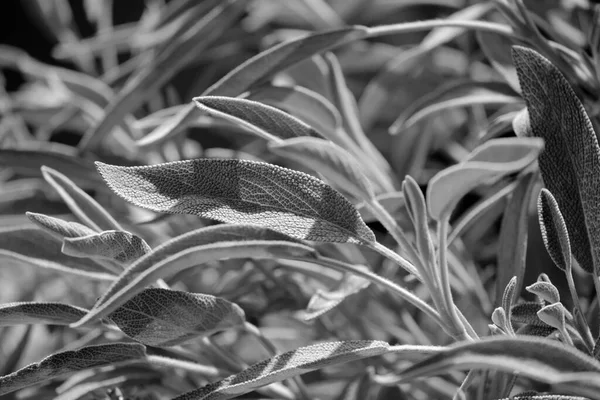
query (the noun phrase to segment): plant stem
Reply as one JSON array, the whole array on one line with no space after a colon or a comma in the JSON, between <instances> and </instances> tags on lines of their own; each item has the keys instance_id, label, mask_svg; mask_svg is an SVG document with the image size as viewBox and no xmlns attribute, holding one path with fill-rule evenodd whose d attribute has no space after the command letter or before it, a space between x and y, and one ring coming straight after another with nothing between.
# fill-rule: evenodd
<instances>
[{"instance_id":1,"label":"plant stem","mask_svg":"<svg viewBox=\"0 0 600 400\"><path fill-rule=\"evenodd\" d=\"M368 36L369 38L387 35L409 33L434 29L441 27L446 27L463 28L473 30L484 31L494 33L514 39L522 40L509 25L483 21L439 19L410 22L379 26L368 28Z\"/></svg>"},{"instance_id":2,"label":"plant stem","mask_svg":"<svg viewBox=\"0 0 600 400\"><path fill-rule=\"evenodd\" d=\"M152 364L174 368L179 368L199 374L205 377L216 378L226 376L227 372L214 367L200 364L188 361L171 358L155 355L149 355L145 358Z\"/></svg>"}]
</instances>

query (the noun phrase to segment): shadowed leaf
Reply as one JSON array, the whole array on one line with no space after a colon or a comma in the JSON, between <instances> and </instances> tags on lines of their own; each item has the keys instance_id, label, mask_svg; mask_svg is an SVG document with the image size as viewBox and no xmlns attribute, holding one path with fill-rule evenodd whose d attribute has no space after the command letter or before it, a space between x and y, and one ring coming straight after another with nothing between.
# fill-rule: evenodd
<instances>
[{"instance_id":1,"label":"shadowed leaf","mask_svg":"<svg viewBox=\"0 0 600 400\"><path fill-rule=\"evenodd\" d=\"M63 242L62 252L68 255L81 258L91 258L98 257L116 261L123 264L128 264L134 261L150 251L150 246L141 238L135 235L125 231L115 231L113 230L87 236L74 238L65 238Z\"/></svg>"},{"instance_id":2,"label":"shadowed leaf","mask_svg":"<svg viewBox=\"0 0 600 400\"><path fill-rule=\"evenodd\" d=\"M89 310L66 304L54 303L20 302L18 303L9 303L0 305L0 326L31 324L68 325L83 317Z\"/></svg>"}]
</instances>

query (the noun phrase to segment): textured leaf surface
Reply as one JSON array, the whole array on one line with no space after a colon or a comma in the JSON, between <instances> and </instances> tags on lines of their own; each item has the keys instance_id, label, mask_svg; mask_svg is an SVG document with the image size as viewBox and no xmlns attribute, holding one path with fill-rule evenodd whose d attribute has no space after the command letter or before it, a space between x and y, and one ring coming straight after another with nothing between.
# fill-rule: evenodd
<instances>
[{"instance_id":1,"label":"textured leaf surface","mask_svg":"<svg viewBox=\"0 0 600 400\"><path fill-rule=\"evenodd\" d=\"M434 176L430 181L427 192L427 199L429 211L432 217L437 220L449 215L459 200L471 190L481 184L521 170L534 161L537 157L542 148L543 142L534 138L507 138L505 139L493 139L478 147L469 155L465 161L445 169Z\"/></svg>"},{"instance_id":2,"label":"textured leaf surface","mask_svg":"<svg viewBox=\"0 0 600 400\"><path fill-rule=\"evenodd\" d=\"M11 374L0 377L0 395L12 392L50 379L74 373L85 369L127 361L145 358L145 348L142 344L122 343L115 343L109 344L85 347L75 351L70 351L54 354L37 363L31 364Z\"/></svg>"},{"instance_id":3,"label":"textured leaf surface","mask_svg":"<svg viewBox=\"0 0 600 400\"><path fill-rule=\"evenodd\" d=\"M340 364L386 353L389 347L387 343L379 341L345 341L343 342L334 342L322 343L304 347L279 355L253 365L244 371L218 382L213 383L199 389L184 394L173 400L222 400L229 399L248 392L264 385L302 374L331 365Z\"/></svg>"},{"instance_id":4,"label":"textured leaf surface","mask_svg":"<svg viewBox=\"0 0 600 400\"><path fill-rule=\"evenodd\" d=\"M95 234L95 231L88 227L79 223L71 221L67 221L47 215L37 213L27 212L26 214L29 219L40 228L61 240L66 237L71 238L86 236Z\"/></svg>"},{"instance_id":5,"label":"textured leaf surface","mask_svg":"<svg viewBox=\"0 0 600 400\"><path fill-rule=\"evenodd\" d=\"M375 197L372 185L366 177L357 159L341 147L332 142L316 138L300 137L269 144L269 149L283 157L293 160L310 169L323 175L331 185L335 185L349 193L359 200L369 200Z\"/></svg>"},{"instance_id":6,"label":"textured leaf surface","mask_svg":"<svg viewBox=\"0 0 600 400\"><path fill-rule=\"evenodd\" d=\"M598 199L598 188L600 184L600 148L592 125L581 103L565 78L557 68L535 51L521 47L513 47L513 57L517 70L521 87L527 106L531 128L534 136L545 138L545 150L540 156L539 165L546 186L556 199L565 220L566 225L572 240L572 250L575 257L586 271L591 272L600 266L600 203Z\"/></svg>"},{"instance_id":7,"label":"textured leaf surface","mask_svg":"<svg viewBox=\"0 0 600 400\"><path fill-rule=\"evenodd\" d=\"M151 288L143 291L128 301L111 314L110 318L121 330L134 339L144 344L152 346L175 346L195 337L209 335L230 328L242 325L245 320L245 313L239 306L224 299L210 295L155 288Z\"/></svg>"},{"instance_id":8,"label":"textured leaf surface","mask_svg":"<svg viewBox=\"0 0 600 400\"><path fill-rule=\"evenodd\" d=\"M444 351L412 366L400 373L404 380L408 380L434 374L446 373L450 370L493 369L512 373L516 372L525 377L551 383L562 373L579 372L600 372L600 363L574 348L553 340L543 338L523 336L509 337L487 337L475 342L459 343Z\"/></svg>"},{"instance_id":9,"label":"textured leaf surface","mask_svg":"<svg viewBox=\"0 0 600 400\"><path fill-rule=\"evenodd\" d=\"M65 238L63 243L62 252L73 257L88 258L98 257L113 260L123 264L131 263L145 254L151 251L150 247L143 239L138 236L125 231L116 231L112 230L77 238Z\"/></svg>"},{"instance_id":10,"label":"textured leaf surface","mask_svg":"<svg viewBox=\"0 0 600 400\"><path fill-rule=\"evenodd\" d=\"M141 167L121 167L98 163L98 169L113 191L128 201L145 208L158 212L195 214L203 217L231 223L249 223L267 227L298 239L335 242L369 243L375 240L374 235L361 219L357 210L341 194L319 180L306 174L265 163L230 159L226 160L200 159Z\"/></svg>"},{"instance_id":11,"label":"textured leaf surface","mask_svg":"<svg viewBox=\"0 0 600 400\"><path fill-rule=\"evenodd\" d=\"M134 270L135 264L121 274L119 281L129 282L109 298L105 294L100 302L86 316L76 323L70 326L77 327L96 319L105 317L145 288L157 280L171 276L176 273L205 263L224 259L247 258L297 258L301 257L314 258L316 253L311 247L286 241L253 240L255 241L237 242L228 241L198 246L192 246L146 268L142 273L134 274L130 271ZM111 288L108 292L115 292Z\"/></svg>"},{"instance_id":12,"label":"textured leaf surface","mask_svg":"<svg viewBox=\"0 0 600 400\"><path fill-rule=\"evenodd\" d=\"M557 267L564 271L571 267L571 247L568 233L565 221L562 215L557 202L551 192L546 189L542 189L538 198L538 214L541 231L544 244L549 254Z\"/></svg>"},{"instance_id":13,"label":"textured leaf surface","mask_svg":"<svg viewBox=\"0 0 600 400\"><path fill-rule=\"evenodd\" d=\"M539 319L537 313L543 307L539 303L533 302L524 302L526 303L515 304L511 309L511 321L513 322L545 327L547 327L547 325Z\"/></svg>"},{"instance_id":14,"label":"textured leaf surface","mask_svg":"<svg viewBox=\"0 0 600 400\"><path fill-rule=\"evenodd\" d=\"M301 136L307 136L322 137L322 135L313 128L300 120L283 111L271 106L255 101L237 98L208 96L194 98L195 104L203 111L211 116L221 118L243 127L263 138L270 141L274 141Z\"/></svg>"},{"instance_id":15,"label":"textured leaf surface","mask_svg":"<svg viewBox=\"0 0 600 400\"><path fill-rule=\"evenodd\" d=\"M39 324L68 325L82 318L89 310L66 304L56 303L18 302L20 303L10 303L0 305L0 326L18 325L25 324Z\"/></svg>"}]
</instances>

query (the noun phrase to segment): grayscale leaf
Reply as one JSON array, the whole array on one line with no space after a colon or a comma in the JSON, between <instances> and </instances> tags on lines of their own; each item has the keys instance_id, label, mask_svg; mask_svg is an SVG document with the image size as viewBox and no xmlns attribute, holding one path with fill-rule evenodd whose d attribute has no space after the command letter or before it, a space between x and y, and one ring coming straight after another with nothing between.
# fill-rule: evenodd
<instances>
[{"instance_id":1,"label":"grayscale leaf","mask_svg":"<svg viewBox=\"0 0 600 400\"><path fill-rule=\"evenodd\" d=\"M108 230L122 230L120 224L99 204L90 196L64 175L57 171L45 166L41 168L44 179L55 189L72 212L85 224L89 227L97 231Z\"/></svg>"},{"instance_id":2,"label":"grayscale leaf","mask_svg":"<svg viewBox=\"0 0 600 400\"><path fill-rule=\"evenodd\" d=\"M535 160L543 147L543 141L535 138L506 138L504 139L493 139L478 147L469 155L465 161L445 169L434 176L429 183L426 197L430 214L436 220L440 220L450 214L459 200L470 191L485 182L498 179L508 174L520 171Z\"/></svg>"},{"instance_id":3,"label":"grayscale leaf","mask_svg":"<svg viewBox=\"0 0 600 400\"><path fill-rule=\"evenodd\" d=\"M324 137L313 128L300 120L281 110L255 101L237 98L208 96L194 98L195 104L204 112L212 117L221 118L243 127L255 134L269 141L274 141L301 136L305 136Z\"/></svg>"},{"instance_id":4,"label":"grayscale leaf","mask_svg":"<svg viewBox=\"0 0 600 400\"><path fill-rule=\"evenodd\" d=\"M265 385L332 365L350 362L364 358L384 354L388 351L389 344L379 341L345 341L341 342L326 342L299 348L276 356L253 365L240 373L177 397L173 400L226 400L254 390Z\"/></svg>"},{"instance_id":5,"label":"grayscale leaf","mask_svg":"<svg viewBox=\"0 0 600 400\"><path fill-rule=\"evenodd\" d=\"M515 304L511 309L511 315L510 315L512 323L520 323L537 326L546 327L547 325L537 317L537 312L542 309L542 305L536 302L524 302L526 303Z\"/></svg>"},{"instance_id":6,"label":"grayscale leaf","mask_svg":"<svg viewBox=\"0 0 600 400\"><path fill-rule=\"evenodd\" d=\"M62 252L73 257L84 258L93 258L97 257L116 261L122 264L128 264L136 260L145 254L151 251L150 246L143 239L136 235L125 231L119 231L111 230L82 237L68 238L64 239L62 248Z\"/></svg>"},{"instance_id":7,"label":"grayscale leaf","mask_svg":"<svg viewBox=\"0 0 600 400\"><path fill-rule=\"evenodd\" d=\"M241 326L245 321L245 313L239 306L224 299L210 295L156 288L148 288L129 300L108 316L122 331L132 338L146 345L160 347L175 346L199 336L207 336L220 331Z\"/></svg>"},{"instance_id":8,"label":"grayscale leaf","mask_svg":"<svg viewBox=\"0 0 600 400\"><path fill-rule=\"evenodd\" d=\"M520 177L510 199L507 204L502 218L497 255L496 298L496 306L500 305L501 294L506 286L512 278L516 276L517 280L515 292L520 293L526 266L526 258L528 231L529 212L531 201L539 174L531 172Z\"/></svg>"},{"instance_id":9,"label":"grayscale leaf","mask_svg":"<svg viewBox=\"0 0 600 400\"><path fill-rule=\"evenodd\" d=\"M67 304L57 303L20 302L16 303L0 304L0 326L4 326L34 324L68 325L82 318L89 310Z\"/></svg>"},{"instance_id":10,"label":"grayscale leaf","mask_svg":"<svg viewBox=\"0 0 600 400\"><path fill-rule=\"evenodd\" d=\"M542 281L538 281L531 285L526 287L527 291L534 294L539 297L543 300L551 304L560 302L560 294L557 288L551 283Z\"/></svg>"},{"instance_id":11,"label":"grayscale leaf","mask_svg":"<svg viewBox=\"0 0 600 400\"><path fill-rule=\"evenodd\" d=\"M559 70L537 52L516 45L513 49L513 57L528 110L531 128L534 136L541 137L545 140L545 150L540 156L539 162L541 173L547 188L554 196L560 209L564 212L564 220L572 240L571 244L573 253L580 265L588 272L597 274L600 267L600 204L597 197L597 189L600 182L600 148L592 125L584 108L566 79Z\"/></svg>"},{"instance_id":12,"label":"grayscale leaf","mask_svg":"<svg viewBox=\"0 0 600 400\"><path fill-rule=\"evenodd\" d=\"M60 240L67 238L75 238L95 234L95 231L88 227L79 223L71 221L67 221L47 215L37 213L27 212L26 214L30 221L31 221L40 228Z\"/></svg>"},{"instance_id":13,"label":"grayscale leaf","mask_svg":"<svg viewBox=\"0 0 600 400\"><path fill-rule=\"evenodd\" d=\"M511 54L511 47L516 43L509 38L505 36L483 31L476 31L475 36L478 43L485 56L493 67L504 79L516 93L521 93L517 73L512 61Z\"/></svg>"},{"instance_id":14,"label":"grayscale leaf","mask_svg":"<svg viewBox=\"0 0 600 400\"><path fill-rule=\"evenodd\" d=\"M566 224L556 200L550 191L546 189L542 189L538 198L538 214L540 227L544 244L549 254L557 267L562 270L567 272L571 267L571 246Z\"/></svg>"},{"instance_id":15,"label":"grayscale leaf","mask_svg":"<svg viewBox=\"0 0 600 400\"><path fill-rule=\"evenodd\" d=\"M113 191L126 200L144 208L159 212L192 214L229 223L253 224L266 227L301 240L360 243L372 243L375 239L374 235L361 219L357 210L341 194L319 180L307 174L265 163L231 159L224 160L208 159L193 160L138 167L121 167L98 163L98 169Z\"/></svg>"},{"instance_id":16,"label":"grayscale leaf","mask_svg":"<svg viewBox=\"0 0 600 400\"><path fill-rule=\"evenodd\" d=\"M210 262L224 259L249 258L288 258L292 259L303 258L312 258L316 256L315 250L308 246L287 241L265 240L249 240L247 241L226 241L201 245L193 245L167 258L152 264L140 273L133 273L137 268L135 263L122 273L115 286L123 288L119 290L109 289L109 293L117 292L109 297L105 294L97 305L83 318L70 326L79 327L91 321L106 317L134 296L159 279L169 277L178 272ZM120 281L127 282L125 285Z\"/></svg>"},{"instance_id":17,"label":"grayscale leaf","mask_svg":"<svg viewBox=\"0 0 600 400\"><path fill-rule=\"evenodd\" d=\"M336 288L328 291L318 290L311 298L304 313L305 320L312 320L328 312L337 306L348 297L361 291L370 285L370 281L358 276L351 274L345 274L336 285ZM359 266L360 268L369 269L364 266Z\"/></svg>"},{"instance_id":18,"label":"grayscale leaf","mask_svg":"<svg viewBox=\"0 0 600 400\"><path fill-rule=\"evenodd\" d=\"M123 362L144 359L146 354L144 345L132 343L115 343L84 347L74 351L68 351L54 354L37 363L31 364L11 374L0 377L0 395L2 395L55 378L61 377L79 371L91 368Z\"/></svg>"},{"instance_id":19,"label":"grayscale leaf","mask_svg":"<svg viewBox=\"0 0 600 400\"><path fill-rule=\"evenodd\" d=\"M375 195L371 184L365 175L357 159L341 147L330 141L309 137L298 137L300 138L287 139L281 142L269 143L269 149L281 156L295 161L308 168L323 175L330 184L338 187L351 194L358 200L372 200Z\"/></svg>"},{"instance_id":20,"label":"grayscale leaf","mask_svg":"<svg viewBox=\"0 0 600 400\"><path fill-rule=\"evenodd\" d=\"M377 202L387 211L392 215L398 214L398 212L405 204L404 194L401 192L391 192L376 196ZM378 221L378 220L372 213L368 207L367 207L365 202L360 202L357 206L363 220L368 223Z\"/></svg>"}]
</instances>

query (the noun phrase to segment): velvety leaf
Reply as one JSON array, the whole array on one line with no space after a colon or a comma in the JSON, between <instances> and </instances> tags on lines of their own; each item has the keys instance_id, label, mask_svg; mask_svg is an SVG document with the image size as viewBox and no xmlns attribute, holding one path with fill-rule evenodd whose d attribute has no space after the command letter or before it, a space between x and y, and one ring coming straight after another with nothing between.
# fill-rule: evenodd
<instances>
[{"instance_id":1,"label":"velvety leaf","mask_svg":"<svg viewBox=\"0 0 600 400\"><path fill-rule=\"evenodd\" d=\"M140 344L126 343L114 343L87 347L72 351L68 351L54 354L37 363L31 364L11 374L0 377L0 395L2 395L55 378L63 376L86 369L122 362L143 359L146 355L144 346Z\"/></svg>"},{"instance_id":2,"label":"velvety leaf","mask_svg":"<svg viewBox=\"0 0 600 400\"><path fill-rule=\"evenodd\" d=\"M178 272L210 262L224 259L255 258L293 258L306 257L310 258L315 256L315 250L308 246L287 241L265 240L249 240L247 241L225 241L202 245L193 245L173 255L158 262L151 264L140 273L131 272L138 269L142 259L132 265L122 273L114 287L123 287L119 290L109 289L109 293L115 293L109 297L105 294L102 298L87 315L76 323L70 325L74 327L79 327L93 320L105 317L157 280L171 276Z\"/></svg>"},{"instance_id":3,"label":"velvety leaf","mask_svg":"<svg viewBox=\"0 0 600 400\"><path fill-rule=\"evenodd\" d=\"M95 233L95 231L88 227L77 222L67 221L47 215L29 212L25 213L30 221L48 233L61 240L66 237L69 238L75 238L90 235Z\"/></svg>"},{"instance_id":4,"label":"velvety leaf","mask_svg":"<svg viewBox=\"0 0 600 400\"><path fill-rule=\"evenodd\" d=\"M542 337L547 337L557 331L548 325L544 324L543 326L537 325L525 325L516 330L516 334L520 335L524 335Z\"/></svg>"},{"instance_id":5,"label":"velvety leaf","mask_svg":"<svg viewBox=\"0 0 600 400\"><path fill-rule=\"evenodd\" d=\"M588 272L594 272L600 265L600 203L597 198L597 189L600 182L600 148L592 125L582 105L562 73L546 59L533 50L515 46L513 50L513 57L517 70L521 87L527 106L532 131L534 135L545 139L545 150L540 156L539 165L546 186L554 196L560 209L564 212L563 216L570 235L573 254L583 268Z\"/></svg>"},{"instance_id":6,"label":"velvety leaf","mask_svg":"<svg viewBox=\"0 0 600 400\"><path fill-rule=\"evenodd\" d=\"M129 264L152 250L150 247L143 239L138 236L125 231L116 231L112 230L86 236L73 238L65 238L63 242L62 252L73 257L86 258L91 258L98 257L116 261L123 264Z\"/></svg>"},{"instance_id":7,"label":"velvety leaf","mask_svg":"<svg viewBox=\"0 0 600 400\"><path fill-rule=\"evenodd\" d=\"M244 311L237 305L226 300L215 296L156 288L146 289L130 299L109 316L122 331L134 339L146 345L161 347L177 345L199 336L206 336L227 329L242 326L245 321Z\"/></svg>"},{"instance_id":8,"label":"velvety leaf","mask_svg":"<svg viewBox=\"0 0 600 400\"><path fill-rule=\"evenodd\" d=\"M99 204L90 196L64 175L57 171L44 166L41 168L44 179L58 192L62 199L76 216L89 227L97 231L117 229L122 230L118 222Z\"/></svg>"},{"instance_id":9,"label":"velvety leaf","mask_svg":"<svg viewBox=\"0 0 600 400\"><path fill-rule=\"evenodd\" d=\"M558 289L552 284L548 282L539 281L525 288L527 291L536 295L542 299L550 304L560 302L560 295Z\"/></svg>"},{"instance_id":10,"label":"velvety leaf","mask_svg":"<svg viewBox=\"0 0 600 400\"><path fill-rule=\"evenodd\" d=\"M542 189L538 198L538 214L540 227L545 247L557 267L564 271L570 270L571 266L571 247L567 227L556 200L550 191L546 189Z\"/></svg>"},{"instance_id":11,"label":"velvety leaf","mask_svg":"<svg viewBox=\"0 0 600 400\"><path fill-rule=\"evenodd\" d=\"M89 310L66 304L56 303L18 302L20 303L9 303L0 305L0 326L35 324L68 325L82 318Z\"/></svg>"},{"instance_id":12,"label":"velvety leaf","mask_svg":"<svg viewBox=\"0 0 600 400\"><path fill-rule=\"evenodd\" d=\"M566 311L564 307L561 303L555 303L542 307L538 312L538 318L545 323L552 327L557 329L561 332L566 331Z\"/></svg>"},{"instance_id":13,"label":"velvety leaf","mask_svg":"<svg viewBox=\"0 0 600 400\"><path fill-rule=\"evenodd\" d=\"M344 341L342 342L327 342L299 348L276 356L253 365L240 373L177 397L173 400L223 400L233 398L265 385L332 365L349 362L386 353L389 347L387 343L379 341Z\"/></svg>"},{"instance_id":14,"label":"velvety leaf","mask_svg":"<svg viewBox=\"0 0 600 400\"><path fill-rule=\"evenodd\" d=\"M508 138L504 139L493 139L478 147L469 155L465 161L445 169L434 176L429 183L426 197L430 214L434 219L439 220L449 215L462 197L480 184L498 179L508 174L520 171L535 160L542 148L543 141L532 138Z\"/></svg>"},{"instance_id":15,"label":"velvety leaf","mask_svg":"<svg viewBox=\"0 0 600 400\"><path fill-rule=\"evenodd\" d=\"M521 323L530 325L543 326L548 326L538 318L537 313L542 308L541 304L534 302L524 302L526 303L515 304L511 309L511 321L514 323Z\"/></svg>"},{"instance_id":16,"label":"velvety leaf","mask_svg":"<svg viewBox=\"0 0 600 400\"><path fill-rule=\"evenodd\" d=\"M512 61L511 54L511 48L515 43L509 38L503 35L499 35L491 32L478 31L474 33L481 49L490 63L499 73L516 93L521 93L517 73Z\"/></svg>"},{"instance_id":17,"label":"velvety leaf","mask_svg":"<svg viewBox=\"0 0 600 400\"><path fill-rule=\"evenodd\" d=\"M368 287L370 283L368 280L352 274L345 274L336 286L336 288L328 291L319 290L312 296L306 309L304 315L305 320L311 320L316 318L331 310L340 304L346 298ZM361 268L367 269L367 268L361 265Z\"/></svg>"},{"instance_id":18,"label":"velvety leaf","mask_svg":"<svg viewBox=\"0 0 600 400\"><path fill-rule=\"evenodd\" d=\"M322 135L310 126L289 114L274 107L270 106L254 101L244 99L225 97L217 97L209 96L207 97L198 97L194 98L195 104L204 112L211 116L225 119L245 128L257 135L269 141L278 141L278 139L283 139L301 136L307 136L322 137Z\"/></svg>"},{"instance_id":19,"label":"velvety leaf","mask_svg":"<svg viewBox=\"0 0 600 400\"><path fill-rule=\"evenodd\" d=\"M520 336L510 337L499 336L481 338L481 340L459 343L444 351L412 366L400 373L401 377L406 381L430 375L446 373L450 370L491 369L517 373L522 376L550 383L563 373L576 372L600 372L600 363L576 349L553 340L538 337Z\"/></svg>"},{"instance_id":20,"label":"velvety leaf","mask_svg":"<svg viewBox=\"0 0 600 400\"><path fill-rule=\"evenodd\" d=\"M323 175L329 183L340 188L353 195L358 200L369 200L375 197L371 184L365 176L357 159L333 142L311 137L299 137L269 144L269 149L281 156L295 161L310 169Z\"/></svg>"},{"instance_id":21,"label":"velvety leaf","mask_svg":"<svg viewBox=\"0 0 600 400\"><path fill-rule=\"evenodd\" d=\"M502 219L497 256L496 294L496 306L500 305L501 294L510 280L515 276L517 277L517 284L515 291L520 293L526 266L526 257L528 234L529 211L532 198L538 177L537 173L527 173L518 179L518 182L506 207Z\"/></svg>"},{"instance_id":22,"label":"velvety leaf","mask_svg":"<svg viewBox=\"0 0 600 400\"><path fill-rule=\"evenodd\" d=\"M306 174L269 164L243 160L226 160L200 159L139 167L121 167L98 163L98 169L113 191L125 199L137 205L157 212L186 213L232 223L249 223L267 227L298 239L334 242L369 243L375 240L374 235L361 219L356 209L339 193L321 181Z\"/></svg>"}]
</instances>

